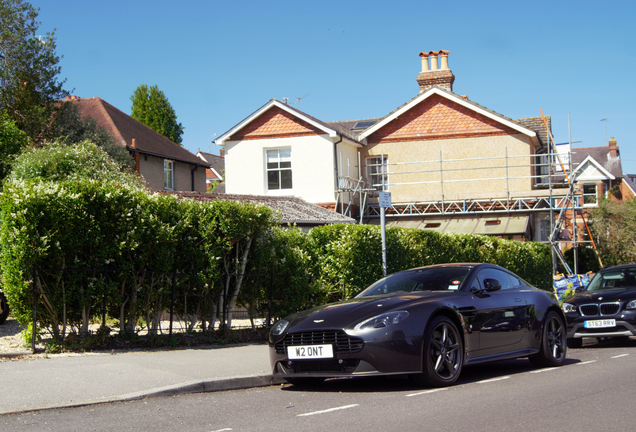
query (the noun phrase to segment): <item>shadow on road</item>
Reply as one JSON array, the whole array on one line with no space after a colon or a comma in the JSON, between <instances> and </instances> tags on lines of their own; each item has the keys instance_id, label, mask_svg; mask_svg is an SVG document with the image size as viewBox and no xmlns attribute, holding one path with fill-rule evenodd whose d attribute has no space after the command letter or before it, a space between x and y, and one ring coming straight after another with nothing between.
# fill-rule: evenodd
<instances>
[{"instance_id":1,"label":"shadow on road","mask_svg":"<svg viewBox=\"0 0 636 432\"><path fill-rule=\"evenodd\" d=\"M327 380L323 383L315 386L296 386L288 384L281 387L283 391L324 392L330 393L339 392L363 393L370 392L396 392L422 390L422 387L418 386L406 376L372 377L336 378ZM527 358L522 358L479 365L465 366L455 385L467 384L485 380L529 372L538 369L531 364ZM580 360L567 358L564 366L580 362Z\"/></svg>"}]
</instances>

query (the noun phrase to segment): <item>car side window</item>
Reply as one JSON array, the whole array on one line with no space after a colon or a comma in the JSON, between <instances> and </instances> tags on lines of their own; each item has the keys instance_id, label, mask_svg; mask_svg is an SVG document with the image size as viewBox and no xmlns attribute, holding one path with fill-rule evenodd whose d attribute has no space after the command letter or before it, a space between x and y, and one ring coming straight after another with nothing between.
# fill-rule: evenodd
<instances>
[{"instance_id":1,"label":"car side window","mask_svg":"<svg viewBox=\"0 0 636 432\"><path fill-rule=\"evenodd\" d=\"M501 289L504 290L512 288L520 284L513 284L511 277L507 273L497 269L491 268L487 268L480 271L477 276L481 289L485 289L484 282L485 279L496 279L501 285Z\"/></svg>"}]
</instances>

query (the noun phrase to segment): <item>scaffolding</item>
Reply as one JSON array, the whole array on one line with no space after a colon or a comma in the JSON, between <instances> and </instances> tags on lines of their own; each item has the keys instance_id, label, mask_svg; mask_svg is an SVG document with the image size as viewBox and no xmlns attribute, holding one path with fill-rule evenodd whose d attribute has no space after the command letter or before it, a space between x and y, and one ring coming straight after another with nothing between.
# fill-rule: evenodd
<instances>
[{"instance_id":1,"label":"scaffolding","mask_svg":"<svg viewBox=\"0 0 636 432\"><path fill-rule=\"evenodd\" d=\"M571 149L567 155L567 163L562 162L563 154L558 152L549 133L547 153L509 156L507 148L502 156L459 159L444 159L441 151L438 160L372 164L362 164L358 153L358 178L338 176L336 211L349 216L358 218L359 223L372 218L379 218L381 212L377 197L379 190L399 190L399 187L432 185L438 188L437 199L427 201L395 202L385 210L388 218L420 217L425 218L455 216L509 215L549 213L550 233L545 241L550 244L553 252L553 273L557 272L559 262L568 274L577 273L577 252L580 244L595 245L582 212L581 193L570 178L573 167ZM481 198L447 199L444 189L453 184L489 182L505 183L505 189ZM574 272L568 265L561 248L567 244L575 247ZM577 214L581 214L581 218L591 240L579 240L577 229ZM437 180L409 181L399 181L402 176L435 176ZM532 186L525 190L513 189L510 185L516 180L525 180ZM566 239L563 235L567 219L571 218L573 236ZM478 162L481 166L468 169L460 167L468 162ZM462 171L462 178L453 178L452 173ZM467 177L466 172L487 174ZM492 176L495 171L505 172L504 176ZM520 169L526 171L529 175L518 175ZM383 162L386 155L378 155ZM360 211L355 214L356 207Z\"/></svg>"}]
</instances>

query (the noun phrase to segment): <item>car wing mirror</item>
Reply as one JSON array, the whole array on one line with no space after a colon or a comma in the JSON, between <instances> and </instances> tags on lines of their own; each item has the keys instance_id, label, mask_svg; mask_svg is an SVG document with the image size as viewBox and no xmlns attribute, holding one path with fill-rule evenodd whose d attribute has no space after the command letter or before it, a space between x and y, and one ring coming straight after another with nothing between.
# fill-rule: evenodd
<instances>
[{"instance_id":1,"label":"car wing mirror","mask_svg":"<svg viewBox=\"0 0 636 432\"><path fill-rule=\"evenodd\" d=\"M484 285L485 289L489 292L496 291L501 289L501 284L498 280L490 278L484 280Z\"/></svg>"}]
</instances>

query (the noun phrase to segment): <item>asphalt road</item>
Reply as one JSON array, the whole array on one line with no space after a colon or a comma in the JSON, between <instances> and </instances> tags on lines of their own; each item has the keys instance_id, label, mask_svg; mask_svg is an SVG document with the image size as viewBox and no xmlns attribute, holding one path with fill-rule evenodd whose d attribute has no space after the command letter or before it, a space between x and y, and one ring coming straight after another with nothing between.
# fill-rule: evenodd
<instances>
[{"instance_id":1,"label":"asphalt road","mask_svg":"<svg viewBox=\"0 0 636 432\"><path fill-rule=\"evenodd\" d=\"M4 416L0 416L0 431L46 430L61 431L118 430L154 431L163 430L209 431L374 431L378 430L449 431L465 430L478 431L630 431L636 429L633 413L636 405L636 339L624 344L599 344L569 351L567 365L552 369L535 369L524 359L466 368L456 386L444 389L424 389L414 386L409 380L396 378L342 379L330 380L313 390L302 390L290 385L237 391L189 395Z\"/></svg>"}]
</instances>

